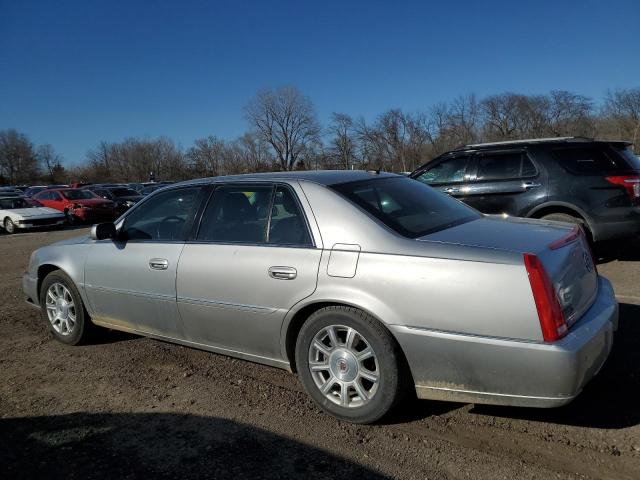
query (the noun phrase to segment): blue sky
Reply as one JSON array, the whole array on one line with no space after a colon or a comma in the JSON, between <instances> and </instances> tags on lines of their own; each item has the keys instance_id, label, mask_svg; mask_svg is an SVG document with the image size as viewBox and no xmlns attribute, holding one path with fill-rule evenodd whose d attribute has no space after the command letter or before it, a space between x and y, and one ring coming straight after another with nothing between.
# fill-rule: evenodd
<instances>
[{"instance_id":1,"label":"blue sky","mask_svg":"<svg viewBox=\"0 0 640 480\"><path fill-rule=\"evenodd\" d=\"M213 134L226 139L235 138L248 128L241 109L260 88L294 84L312 99L323 124L334 110L371 119L386 109L399 107L413 112L467 93L482 95L504 92L543 93L553 89L566 89L600 99L608 89L640 87L640 1L583 1L487 2L469 0L440 2L364 1L173 1L28 1L0 0L0 129L15 128L27 134L36 144L51 143L69 164L79 163L100 140L118 141L128 136L156 137L165 134L186 148L198 137Z\"/></svg>"}]
</instances>

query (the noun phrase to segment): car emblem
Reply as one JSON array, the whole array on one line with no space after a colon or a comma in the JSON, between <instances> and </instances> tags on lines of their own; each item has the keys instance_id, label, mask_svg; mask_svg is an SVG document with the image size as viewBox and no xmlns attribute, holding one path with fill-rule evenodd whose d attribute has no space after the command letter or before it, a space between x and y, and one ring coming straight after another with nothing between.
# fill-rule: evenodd
<instances>
[{"instance_id":1,"label":"car emblem","mask_svg":"<svg viewBox=\"0 0 640 480\"><path fill-rule=\"evenodd\" d=\"M337 366L340 373L343 374L347 373L347 372L349 368L347 361L344 359L339 359L337 363Z\"/></svg>"},{"instance_id":2,"label":"car emblem","mask_svg":"<svg viewBox=\"0 0 640 480\"><path fill-rule=\"evenodd\" d=\"M592 272L594 267L593 262L591 256L587 251L583 252L583 257L586 269L588 272Z\"/></svg>"}]
</instances>

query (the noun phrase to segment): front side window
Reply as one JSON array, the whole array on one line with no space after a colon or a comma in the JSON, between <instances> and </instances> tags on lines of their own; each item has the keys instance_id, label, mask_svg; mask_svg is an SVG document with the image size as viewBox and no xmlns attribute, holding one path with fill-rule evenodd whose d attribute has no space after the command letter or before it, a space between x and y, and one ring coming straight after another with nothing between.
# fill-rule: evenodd
<instances>
[{"instance_id":1,"label":"front side window","mask_svg":"<svg viewBox=\"0 0 640 480\"><path fill-rule=\"evenodd\" d=\"M459 157L444 161L430 168L416 178L418 180L429 185L455 183L464 181L466 168L468 161L468 157Z\"/></svg>"},{"instance_id":2,"label":"front side window","mask_svg":"<svg viewBox=\"0 0 640 480\"><path fill-rule=\"evenodd\" d=\"M404 177L402 178L383 178L339 184L330 187L335 190L376 218L385 225L401 235L410 238L416 238L463 223L480 218L480 214L468 206L417 181Z\"/></svg>"},{"instance_id":3,"label":"front side window","mask_svg":"<svg viewBox=\"0 0 640 480\"><path fill-rule=\"evenodd\" d=\"M191 226L197 209L200 187L190 187L171 190L153 197L138 206L126 218L119 236L124 240L180 241L184 241Z\"/></svg>"},{"instance_id":4,"label":"front side window","mask_svg":"<svg viewBox=\"0 0 640 480\"><path fill-rule=\"evenodd\" d=\"M514 179L535 176L537 172L535 167L527 155L522 152L516 152L512 153L490 154L479 156L478 161L477 180L481 181Z\"/></svg>"},{"instance_id":5,"label":"front side window","mask_svg":"<svg viewBox=\"0 0 640 480\"><path fill-rule=\"evenodd\" d=\"M270 208L273 190L272 186L223 186L216 189L213 197L204 212L197 238L198 240L220 242L265 243Z\"/></svg>"}]
</instances>

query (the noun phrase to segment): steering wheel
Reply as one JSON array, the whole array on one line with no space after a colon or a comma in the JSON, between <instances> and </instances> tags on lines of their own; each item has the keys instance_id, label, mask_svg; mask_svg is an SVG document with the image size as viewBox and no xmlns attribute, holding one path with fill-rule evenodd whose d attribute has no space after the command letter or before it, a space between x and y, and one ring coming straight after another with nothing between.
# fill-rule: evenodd
<instances>
[{"instance_id":1,"label":"steering wheel","mask_svg":"<svg viewBox=\"0 0 640 480\"><path fill-rule=\"evenodd\" d=\"M163 225L171 224L176 225L185 224L185 219L175 215L174 215L163 218L157 225L156 228L156 238L161 239L165 237L163 230ZM171 229L171 239L173 239L174 233L174 229Z\"/></svg>"}]
</instances>

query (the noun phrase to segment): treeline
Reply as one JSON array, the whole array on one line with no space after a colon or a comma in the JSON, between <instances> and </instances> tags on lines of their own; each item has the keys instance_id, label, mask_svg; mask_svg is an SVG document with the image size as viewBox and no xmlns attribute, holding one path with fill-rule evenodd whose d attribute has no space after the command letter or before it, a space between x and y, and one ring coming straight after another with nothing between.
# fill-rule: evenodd
<instances>
[{"instance_id":1,"label":"treeline","mask_svg":"<svg viewBox=\"0 0 640 480\"><path fill-rule=\"evenodd\" d=\"M470 143L541 137L580 136L627 140L636 143L640 134L640 88L608 92L598 105L589 97L565 91L553 91L545 95L529 95L505 93L479 99L472 95L461 96L448 103L439 103L425 110L412 112L392 108L370 121L343 113L334 113L328 125L322 127L319 123L311 100L294 87L260 91L247 105L244 112L249 126L248 132L234 140L224 140L213 135L198 139L188 148L181 148L168 138L149 139L129 138L119 142L101 142L89 152L83 164L69 169L64 168L60 157L50 145L34 146L26 136L12 129L0 131L0 183L17 184L40 182L55 183L79 180L94 182L147 180L152 171L157 180L178 180L198 177L251 172L303 169L380 169L397 172L409 171L450 149Z\"/></svg>"}]
</instances>

